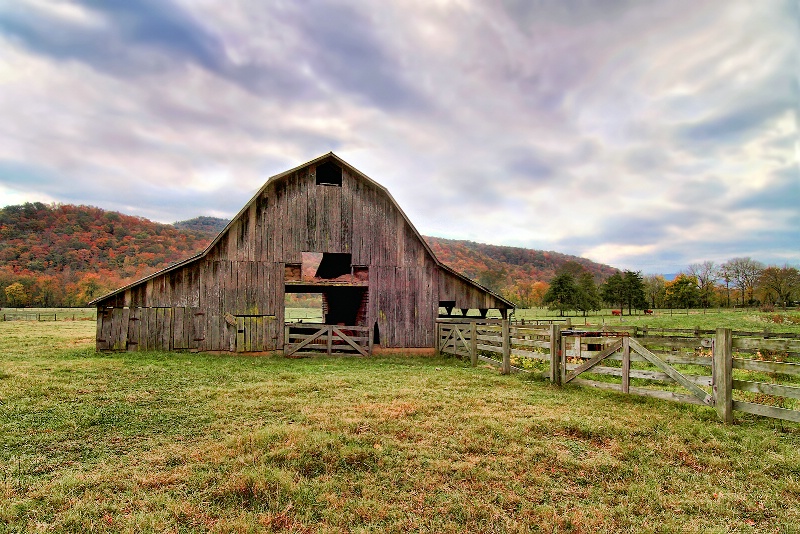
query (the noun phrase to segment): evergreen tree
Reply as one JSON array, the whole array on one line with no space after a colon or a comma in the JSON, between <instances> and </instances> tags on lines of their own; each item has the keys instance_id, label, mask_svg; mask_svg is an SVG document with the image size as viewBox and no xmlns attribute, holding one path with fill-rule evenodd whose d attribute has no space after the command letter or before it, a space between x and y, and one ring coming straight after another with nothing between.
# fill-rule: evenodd
<instances>
[{"instance_id":1,"label":"evergreen tree","mask_svg":"<svg viewBox=\"0 0 800 534\"><path fill-rule=\"evenodd\" d=\"M625 285L623 277L621 273L617 272L608 278L605 283L601 286L600 292L602 298L605 302L613 307L618 306L621 311L624 307L625 297Z\"/></svg>"},{"instance_id":2,"label":"evergreen tree","mask_svg":"<svg viewBox=\"0 0 800 534\"><path fill-rule=\"evenodd\" d=\"M543 302L548 305L549 310L559 310L562 317L565 310L575 309L576 305L578 290L573 275L567 272L563 272L551 280L550 286L545 294Z\"/></svg>"},{"instance_id":3,"label":"evergreen tree","mask_svg":"<svg viewBox=\"0 0 800 534\"><path fill-rule=\"evenodd\" d=\"M577 309L583 312L585 317L588 311L594 311L599 309L601 300L594 278L590 272L583 272L578 279L577 290Z\"/></svg>"},{"instance_id":4,"label":"evergreen tree","mask_svg":"<svg viewBox=\"0 0 800 534\"><path fill-rule=\"evenodd\" d=\"M645 287L642 275L640 271L637 272L626 270L623 277L623 281L625 301L628 307L629 316L632 312L632 309L643 309L647 307L647 301L645 291Z\"/></svg>"}]
</instances>

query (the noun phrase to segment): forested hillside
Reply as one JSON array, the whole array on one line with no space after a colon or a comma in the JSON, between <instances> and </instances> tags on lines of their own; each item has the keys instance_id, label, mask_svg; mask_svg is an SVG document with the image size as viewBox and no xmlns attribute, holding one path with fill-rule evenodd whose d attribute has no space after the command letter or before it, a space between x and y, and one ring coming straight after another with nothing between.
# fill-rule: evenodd
<instances>
[{"instance_id":1,"label":"forested hillside","mask_svg":"<svg viewBox=\"0 0 800 534\"><path fill-rule=\"evenodd\" d=\"M171 225L156 223L146 219L86 206L29 203L0 209L0 287L5 288L18 283L12 291L0 291L0 306L32 305L47 306L66 306L81 305L105 292L142 277L163 267L191 256L202 249L210 240L209 233L195 230L180 230Z\"/></svg>"},{"instance_id":2,"label":"forested hillside","mask_svg":"<svg viewBox=\"0 0 800 534\"><path fill-rule=\"evenodd\" d=\"M189 220L174 222L173 226L178 229L198 232L202 234L206 234L213 237L223 230L226 225L230 222L228 219L206 216L201 216Z\"/></svg>"},{"instance_id":3,"label":"forested hillside","mask_svg":"<svg viewBox=\"0 0 800 534\"><path fill-rule=\"evenodd\" d=\"M570 264L574 270L579 265L582 269L591 273L598 282L617 272L615 268L583 258L550 251L545 251L516 247L500 246L464 241L425 236L426 240L438 258L447 265L525 307L539 303L547 288L547 284L558 271Z\"/></svg>"},{"instance_id":4,"label":"forested hillside","mask_svg":"<svg viewBox=\"0 0 800 534\"><path fill-rule=\"evenodd\" d=\"M225 219L203 216L169 225L88 206L30 203L0 208L0 306L79 306L105 293L200 252L229 221ZM465 275L517 302L525 304L536 300L547 290L547 282L567 263L578 263L600 280L615 272L613 268L584 259L557 253L429 237L425 238L439 259Z\"/></svg>"}]
</instances>

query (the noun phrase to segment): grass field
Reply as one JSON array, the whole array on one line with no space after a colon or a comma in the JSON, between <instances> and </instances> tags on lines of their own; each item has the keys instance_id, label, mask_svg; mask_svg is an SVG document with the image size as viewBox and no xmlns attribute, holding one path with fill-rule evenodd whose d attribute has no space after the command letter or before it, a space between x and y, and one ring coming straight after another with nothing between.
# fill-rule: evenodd
<instances>
[{"instance_id":1,"label":"grass field","mask_svg":"<svg viewBox=\"0 0 800 534\"><path fill-rule=\"evenodd\" d=\"M484 367L472 368L459 360L417 356L293 359L279 357L162 353L101 355L93 351L94 323L90 321L48 323L0 322L0 531L219 532L293 531L364 532L800 532L800 428L795 425L737 415L738 425L723 427L710 409L572 387L560 389L540 381L501 375Z\"/></svg>"}]
</instances>

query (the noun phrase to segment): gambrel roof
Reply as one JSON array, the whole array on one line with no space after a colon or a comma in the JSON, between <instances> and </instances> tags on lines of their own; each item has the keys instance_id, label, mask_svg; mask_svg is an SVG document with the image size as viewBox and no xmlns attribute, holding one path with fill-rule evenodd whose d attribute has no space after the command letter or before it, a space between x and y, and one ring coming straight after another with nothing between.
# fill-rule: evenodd
<instances>
[{"instance_id":1,"label":"gambrel roof","mask_svg":"<svg viewBox=\"0 0 800 534\"><path fill-rule=\"evenodd\" d=\"M514 308L513 303L494 292L472 280L441 262L386 188L359 171L332 152L325 154L279 174L272 176L253 196L231 220L226 226L203 251L187 259L155 272L143 278L91 301L88 305L98 305L106 300L157 277L175 270L202 259L209 254L223 237L250 208L253 203L273 185L285 179L305 167L320 164L326 161L333 161L338 165L346 169L353 176L365 181L385 194L395 209L398 211L430 257L440 269L452 275L467 284L495 298L501 306L510 309Z\"/></svg>"}]
</instances>

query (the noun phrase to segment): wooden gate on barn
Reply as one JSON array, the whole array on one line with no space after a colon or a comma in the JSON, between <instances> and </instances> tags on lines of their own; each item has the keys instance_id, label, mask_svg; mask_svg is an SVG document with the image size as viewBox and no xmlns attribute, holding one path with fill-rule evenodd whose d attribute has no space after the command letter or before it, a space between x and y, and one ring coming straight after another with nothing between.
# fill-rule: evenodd
<instances>
[{"instance_id":1,"label":"wooden gate on barn","mask_svg":"<svg viewBox=\"0 0 800 534\"><path fill-rule=\"evenodd\" d=\"M98 311L99 316L96 340L100 350L119 351L176 350L198 350L205 339L206 326L205 313L197 307L126 307L122 308L109 308Z\"/></svg>"},{"instance_id":2,"label":"wooden gate on barn","mask_svg":"<svg viewBox=\"0 0 800 534\"><path fill-rule=\"evenodd\" d=\"M294 357L325 354L346 354L368 356L372 353L373 343L370 327L360 326L349 326L307 323L287 323L285 327L284 344L284 355L288 357Z\"/></svg>"}]
</instances>

